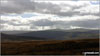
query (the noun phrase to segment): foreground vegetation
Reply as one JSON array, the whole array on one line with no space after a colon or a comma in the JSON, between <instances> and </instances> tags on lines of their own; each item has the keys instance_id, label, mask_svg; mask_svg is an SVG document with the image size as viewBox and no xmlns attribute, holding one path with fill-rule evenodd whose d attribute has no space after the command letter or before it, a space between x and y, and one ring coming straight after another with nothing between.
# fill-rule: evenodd
<instances>
[{"instance_id":1,"label":"foreground vegetation","mask_svg":"<svg viewBox=\"0 0 100 56\"><path fill-rule=\"evenodd\" d=\"M51 41L33 41L19 42L2 42L1 45L1 54L4 55L78 55L84 53L82 52L86 52L89 51L87 52L91 51L93 52L97 51L95 52L99 51L99 39L84 39L82 40L59 40L53 41L55 40Z\"/></svg>"}]
</instances>

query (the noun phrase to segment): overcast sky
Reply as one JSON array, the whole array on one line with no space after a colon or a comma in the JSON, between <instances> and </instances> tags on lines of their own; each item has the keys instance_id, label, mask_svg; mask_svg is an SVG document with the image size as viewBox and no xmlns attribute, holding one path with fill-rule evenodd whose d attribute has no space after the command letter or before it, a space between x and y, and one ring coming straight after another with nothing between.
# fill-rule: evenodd
<instances>
[{"instance_id":1,"label":"overcast sky","mask_svg":"<svg viewBox=\"0 0 100 56\"><path fill-rule=\"evenodd\" d=\"M100 16L99 8L100 2L98 1L88 1L90 0L86 1L85 0L83 1L76 0L64 1L64 0L58 1L56 0L54 1L50 0L48 1L44 0L46 1L41 0L43 1L37 0L0 0L0 16L1 14L0 23L0 27L1 25L0 30L6 31L4 30L26 30L24 31L29 30L38 30L55 29L65 29L82 28L88 28L95 29L100 28L100 19L99 14Z\"/></svg>"}]
</instances>

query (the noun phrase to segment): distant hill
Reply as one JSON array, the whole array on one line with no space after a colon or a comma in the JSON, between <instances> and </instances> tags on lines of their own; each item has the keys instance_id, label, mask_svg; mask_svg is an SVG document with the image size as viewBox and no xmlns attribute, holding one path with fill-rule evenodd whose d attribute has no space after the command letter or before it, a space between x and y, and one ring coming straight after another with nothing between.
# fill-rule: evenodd
<instances>
[{"instance_id":1,"label":"distant hill","mask_svg":"<svg viewBox=\"0 0 100 56\"><path fill-rule=\"evenodd\" d=\"M22 36L10 35L2 33L1 34L2 38L1 36L1 41L3 42L16 41L25 41L38 40L48 40L45 38L33 37L26 36Z\"/></svg>"},{"instance_id":2,"label":"distant hill","mask_svg":"<svg viewBox=\"0 0 100 56\"><path fill-rule=\"evenodd\" d=\"M2 40L7 39L8 39L11 40L9 39L14 40L65 40L78 39L86 39L95 38L99 38L99 30L83 29L78 29L64 30L58 29L54 29L52 30L38 31L24 31L26 32L22 31L8 31L2 32L1 36Z\"/></svg>"}]
</instances>

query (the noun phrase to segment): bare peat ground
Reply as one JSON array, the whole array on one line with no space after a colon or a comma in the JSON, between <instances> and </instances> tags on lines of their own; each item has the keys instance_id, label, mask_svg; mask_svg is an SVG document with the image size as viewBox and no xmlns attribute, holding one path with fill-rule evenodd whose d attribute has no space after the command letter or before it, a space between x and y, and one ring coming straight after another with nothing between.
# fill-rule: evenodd
<instances>
[{"instance_id":1,"label":"bare peat ground","mask_svg":"<svg viewBox=\"0 0 100 56\"><path fill-rule=\"evenodd\" d=\"M99 50L99 41L100 39L82 39L80 40L58 40L44 41L32 41L18 42L1 42L1 54L4 55L82 55L84 51L85 52L98 52Z\"/></svg>"}]
</instances>

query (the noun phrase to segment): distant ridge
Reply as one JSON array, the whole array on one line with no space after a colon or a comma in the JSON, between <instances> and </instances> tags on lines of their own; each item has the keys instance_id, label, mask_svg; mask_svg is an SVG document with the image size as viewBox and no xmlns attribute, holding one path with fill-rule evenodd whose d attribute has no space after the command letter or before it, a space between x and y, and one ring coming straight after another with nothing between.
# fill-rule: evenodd
<instances>
[{"instance_id":1,"label":"distant ridge","mask_svg":"<svg viewBox=\"0 0 100 56\"><path fill-rule=\"evenodd\" d=\"M10 35L2 33L1 34L1 41L6 42L4 41L9 41L7 42L12 41L25 41L38 40L48 40L45 38L33 37L26 36L22 36Z\"/></svg>"},{"instance_id":2,"label":"distant ridge","mask_svg":"<svg viewBox=\"0 0 100 56\"><path fill-rule=\"evenodd\" d=\"M68 30L54 29L50 30L38 31L24 31L20 32L22 31L17 31L17 34L16 31L11 31L5 32L7 31L3 32L2 31L1 37L3 40L7 39L11 40L9 39L13 40L13 38L16 40L64 40L77 39L88 39L95 38L99 38L99 30L89 29L85 29L79 28L81 29L74 29Z\"/></svg>"}]
</instances>

